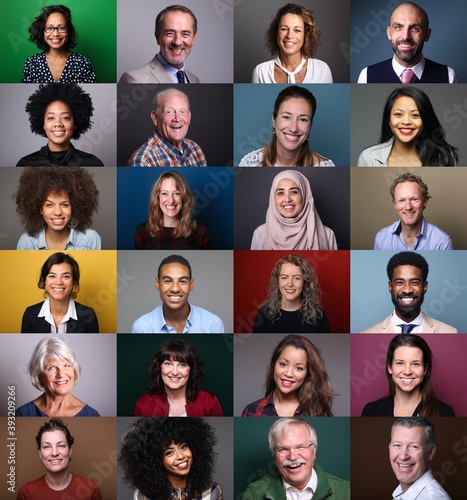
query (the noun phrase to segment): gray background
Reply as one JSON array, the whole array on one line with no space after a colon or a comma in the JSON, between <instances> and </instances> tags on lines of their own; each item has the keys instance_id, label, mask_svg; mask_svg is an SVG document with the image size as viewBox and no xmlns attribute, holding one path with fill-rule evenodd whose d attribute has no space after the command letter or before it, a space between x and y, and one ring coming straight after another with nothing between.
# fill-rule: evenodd
<instances>
[{"instance_id":1,"label":"gray background","mask_svg":"<svg viewBox=\"0 0 467 500\"><path fill-rule=\"evenodd\" d=\"M130 333L132 323L141 316L151 311L161 304L159 293L155 288L155 279L160 262L167 256L173 254L181 255L187 259L191 265L194 282L194 287L189 298L190 303L204 308L220 317L224 323L225 333L233 333L233 251L205 251L201 250L175 251L149 251L118 251L117 266L117 271L131 277L125 286L122 286L118 292L118 333Z\"/></svg>"},{"instance_id":2,"label":"gray background","mask_svg":"<svg viewBox=\"0 0 467 500\"><path fill-rule=\"evenodd\" d=\"M254 230L266 221L266 214L269 203L269 197L273 178L283 169L275 168L245 168L237 167L234 178L234 227L235 249L250 249L251 241ZM287 169L298 171L307 177L310 183L316 208L323 223L335 232L339 250L349 249L350 242L349 225L350 185L350 169L326 168L302 168L300 169ZM248 199L248 203L243 202Z\"/></svg>"},{"instance_id":3,"label":"gray background","mask_svg":"<svg viewBox=\"0 0 467 500\"><path fill-rule=\"evenodd\" d=\"M112 167L101 168L97 167L86 168L94 175L94 180L99 191L99 209L93 216L92 228L98 232L102 239L102 249L116 249L116 168ZM0 235L0 249L16 249L20 235L25 232L21 225L19 217L16 213L16 204L14 198L18 185L19 179L25 167L0 169L0 212L11 216L1 218Z\"/></svg>"},{"instance_id":4,"label":"gray background","mask_svg":"<svg viewBox=\"0 0 467 500\"><path fill-rule=\"evenodd\" d=\"M186 60L186 69L192 72L204 83L231 83L233 79L233 8L228 1L214 2L210 0L184 0L181 5L190 8L198 20L198 32L190 54ZM125 71L139 67L151 61L159 49L154 34L155 21L157 14L171 3L166 1L131 0L118 2L117 19L118 36L117 41L117 82Z\"/></svg>"},{"instance_id":5,"label":"gray background","mask_svg":"<svg viewBox=\"0 0 467 500\"><path fill-rule=\"evenodd\" d=\"M266 371L275 348L286 335L271 334L261 335L240 335L234 340L235 344L234 357L234 415L241 416L244 408L250 403L262 398L264 394ZM303 335L320 349L334 392L339 395L334 399L332 410L335 416L350 416L350 393L349 382L350 360L350 337L346 334L333 335L307 334Z\"/></svg>"},{"instance_id":6,"label":"gray background","mask_svg":"<svg viewBox=\"0 0 467 500\"><path fill-rule=\"evenodd\" d=\"M98 411L101 416L116 416L116 336L93 334L86 335L75 334L59 335L75 352L82 369L81 377L73 389L72 394ZM16 385L16 408L35 399L42 393L33 387L27 371L27 366L34 349L41 339L51 336L42 334L26 335L2 334L0 338L0 378L6 391L6 385ZM7 397L1 398L0 415L7 416Z\"/></svg>"},{"instance_id":7,"label":"gray background","mask_svg":"<svg viewBox=\"0 0 467 500\"><path fill-rule=\"evenodd\" d=\"M384 105L387 98L394 89L401 86L396 84L373 84L369 85L351 85L351 114L351 166L356 166L358 157L362 150L377 143L380 135ZM454 112L454 105L463 104L466 96L467 88L466 84L448 86L437 84L420 84L414 86L426 93L430 100L437 116L446 133L447 142L458 149L459 157L459 165L467 165L467 120ZM464 116L466 113L465 107L463 108Z\"/></svg>"},{"instance_id":8,"label":"gray background","mask_svg":"<svg viewBox=\"0 0 467 500\"><path fill-rule=\"evenodd\" d=\"M47 144L47 138L32 133L30 128L29 116L24 109L29 98L37 89L40 85L32 84L1 84L0 89L0 104L3 116L8 118L7 126L3 126L0 138L0 166L15 166L21 158L40 149ZM79 84L91 96L94 109L91 128L81 136L78 140L72 139L72 143L76 148L95 155L107 166L116 166L116 122L115 118L116 88L115 84Z\"/></svg>"},{"instance_id":9,"label":"gray background","mask_svg":"<svg viewBox=\"0 0 467 500\"><path fill-rule=\"evenodd\" d=\"M234 22L235 48L235 82L251 83L252 73L255 66L263 62L273 59L269 51L265 46L264 36L278 9L288 3L283 0L250 0L246 1L235 2ZM350 76L350 60L347 56L347 47L349 43L350 1L337 0L301 0L298 4L313 10L317 25L321 33L320 44L317 48L315 57L322 60L328 64L331 70L334 83L348 83Z\"/></svg>"},{"instance_id":10,"label":"gray background","mask_svg":"<svg viewBox=\"0 0 467 500\"><path fill-rule=\"evenodd\" d=\"M213 481L221 485L226 500L233 498L233 417L210 417L204 419L214 428L217 439L217 444L214 448L217 454L213 476ZM134 417L119 417L117 429L117 447L120 451L127 429L138 419ZM122 482L122 470L119 466L118 471L118 486L117 484L118 499L127 500L132 497L134 490Z\"/></svg>"}]
</instances>

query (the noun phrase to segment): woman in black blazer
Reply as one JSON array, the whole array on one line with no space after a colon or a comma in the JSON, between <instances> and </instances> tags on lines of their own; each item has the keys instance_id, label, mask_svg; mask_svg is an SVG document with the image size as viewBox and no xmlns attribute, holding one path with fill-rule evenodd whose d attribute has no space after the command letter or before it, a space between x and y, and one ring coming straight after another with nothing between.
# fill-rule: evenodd
<instances>
[{"instance_id":1,"label":"woman in black blazer","mask_svg":"<svg viewBox=\"0 0 467 500\"><path fill-rule=\"evenodd\" d=\"M73 300L76 296L79 289L79 282L80 272L78 264L74 258L67 254L57 252L50 256L45 262L42 267L38 283L38 287L45 290L46 300L40 303L27 307L23 315L21 329L21 333L99 333L98 321L94 310Z\"/></svg>"}]
</instances>

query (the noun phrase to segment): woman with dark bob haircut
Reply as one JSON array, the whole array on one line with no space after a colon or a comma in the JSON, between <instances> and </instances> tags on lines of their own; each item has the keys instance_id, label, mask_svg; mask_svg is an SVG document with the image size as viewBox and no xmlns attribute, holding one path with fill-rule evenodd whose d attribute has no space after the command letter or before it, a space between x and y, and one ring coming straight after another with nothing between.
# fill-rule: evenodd
<instances>
[{"instance_id":1,"label":"woman with dark bob haircut","mask_svg":"<svg viewBox=\"0 0 467 500\"><path fill-rule=\"evenodd\" d=\"M102 494L96 483L91 480L73 473L69 469L71 461L74 439L65 423L59 418L53 418L41 426L36 437L36 441L40 459L46 471L44 476L23 485L18 492L17 500L34 500L39 499L56 500L63 499L102 500ZM51 459L55 459L54 463Z\"/></svg>"},{"instance_id":2,"label":"woman with dark bob haircut","mask_svg":"<svg viewBox=\"0 0 467 500\"><path fill-rule=\"evenodd\" d=\"M193 219L193 214L195 207L194 197L186 180L177 172L169 171L161 174L153 185L150 196L148 219L137 226L135 236L135 249L206 249L210 247L209 235L206 227Z\"/></svg>"},{"instance_id":3,"label":"woman with dark bob haircut","mask_svg":"<svg viewBox=\"0 0 467 500\"><path fill-rule=\"evenodd\" d=\"M445 132L437 117L430 100L425 92L416 87L404 86L395 89L388 97L384 106L380 139L378 144L365 149L358 158L357 166L379 166L402 167L437 166L456 166L459 158L456 148L447 143Z\"/></svg>"},{"instance_id":4,"label":"woman with dark bob haircut","mask_svg":"<svg viewBox=\"0 0 467 500\"><path fill-rule=\"evenodd\" d=\"M131 426L125 436L118 460L120 466L123 470L124 481L134 488L133 500L168 500L172 499L199 500L223 500L223 492L220 485L212 481L216 453L213 448L217 440L213 429L207 422L200 418L193 417L188 419L182 418L166 419L141 418Z\"/></svg>"},{"instance_id":5,"label":"woman with dark bob haircut","mask_svg":"<svg viewBox=\"0 0 467 500\"><path fill-rule=\"evenodd\" d=\"M30 128L33 133L47 138L47 145L39 150L20 159L16 166L49 166L53 165L60 166L66 165L75 166L103 166L102 161L92 154L76 149L71 143L71 139L77 139L90 128L93 109L91 96L75 83L68 84L50 83L40 85L38 89L30 96L25 108L29 116Z\"/></svg>"},{"instance_id":6,"label":"woman with dark bob haircut","mask_svg":"<svg viewBox=\"0 0 467 500\"><path fill-rule=\"evenodd\" d=\"M164 341L155 354L147 373L150 383L147 394L137 400L134 410L134 416L155 416L159 417L176 416L223 416L223 411L216 396L199 388L204 374L204 364L202 360L188 341L181 339Z\"/></svg>"},{"instance_id":7,"label":"woman with dark bob haircut","mask_svg":"<svg viewBox=\"0 0 467 500\"><path fill-rule=\"evenodd\" d=\"M283 338L275 348L267 368L264 398L249 404L243 411L242 416L246 417L253 416L334 416L331 411L334 395L327 371L319 349L309 340L303 336L291 334Z\"/></svg>"},{"instance_id":8,"label":"woman with dark bob haircut","mask_svg":"<svg viewBox=\"0 0 467 500\"><path fill-rule=\"evenodd\" d=\"M33 43L42 51L27 58L24 64L21 83L46 83L50 82L67 83L96 83L97 79L92 64L86 57L71 51L77 44L77 34L73 25L71 12L69 8L63 5L43 6L41 13L33 21L29 28L29 41Z\"/></svg>"},{"instance_id":9,"label":"woman with dark bob haircut","mask_svg":"<svg viewBox=\"0 0 467 500\"><path fill-rule=\"evenodd\" d=\"M329 326L326 314L321 304L321 290L315 273L310 263L304 257L294 254L289 254L276 262L270 276L267 298L260 307L253 323L253 333L329 333Z\"/></svg>"},{"instance_id":10,"label":"woman with dark bob haircut","mask_svg":"<svg viewBox=\"0 0 467 500\"><path fill-rule=\"evenodd\" d=\"M432 387L431 377L433 364L431 350L426 341L421 336L412 334L399 334L392 339L388 347L386 363L386 373L389 395L365 405L362 412L362 416L392 416L396 417L419 416L425 417L444 416L455 416L453 407L437 399Z\"/></svg>"},{"instance_id":11,"label":"woman with dark bob haircut","mask_svg":"<svg viewBox=\"0 0 467 500\"><path fill-rule=\"evenodd\" d=\"M303 6L292 3L279 8L265 35L266 45L272 56L276 56L276 58L260 64L254 69L252 79L253 83L333 83L331 71L326 63L318 59L314 58L320 37L320 33L312 10Z\"/></svg>"},{"instance_id":12,"label":"woman with dark bob haircut","mask_svg":"<svg viewBox=\"0 0 467 500\"><path fill-rule=\"evenodd\" d=\"M78 167L51 167L35 168L25 168L21 175L16 195L17 212L26 231L21 236L17 246L17 250L30 249L40 250L45 249L64 250L99 250L101 246L101 239L98 233L89 227L92 223L93 212L97 211L99 194L92 175L88 170Z\"/></svg>"},{"instance_id":13,"label":"woman with dark bob haircut","mask_svg":"<svg viewBox=\"0 0 467 500\"><path fill-rule=\"evenodd\" d=\"M239 166L248 167L258 167L262 166L271 167L328 167L335 166L332 160L326 158L311 150L309 144L309 138L313 121L317 106L315 97L307 88L294 85L283 88L275 100L272 118L273 133L270 143L264 147L251 152L244 156L240 161Z\"/></svg>"},{"instance_id":14,"label":"woman with dark bob haircut","mask_svg":"<svg viewBox=\"0 0 467 500\"><path fill-rule=\"evenodd\" d=\"M27 307L23 315L21 333L99 333L98 320L93 309L74 301L79 290L80 269L77 261L70 255L58 252L49 256L42 267L37 287L44 290L45 301Z\"/></svg>"}]
</instances>

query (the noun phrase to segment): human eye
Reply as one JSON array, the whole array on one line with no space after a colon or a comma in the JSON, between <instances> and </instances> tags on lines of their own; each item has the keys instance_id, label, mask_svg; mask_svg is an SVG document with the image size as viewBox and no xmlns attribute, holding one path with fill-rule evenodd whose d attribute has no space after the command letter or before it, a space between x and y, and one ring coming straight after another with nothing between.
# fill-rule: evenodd
<instances>
[{"instance_id":1,"label":"human eye","mask_svg":"<svg viewBox=\"0 0 467 500\"><path fill-rule=\"evenodd\" d=\"M184 368L186 368L188 365L185 363L179 363L179 367Z\"/></svg>"},{"instance_id":2,"label":"human eye","mask_svg":"<svg viewBox=\"0 0 467 500\"><path fill-rule=\"evenodd\" d=\"M164 456L168 457L172 455L173 455L174 451L173 453L173 450L169 449L170 450L166 450L164 453Z\"/></svg>"},{"instance_id":3,"label":"human eye","mask_svg":"<svg viewBox=\"0 0 467 500\"><path fill-rule=\"evenodd\" d=\"M392 446L392 448L396 450L400 450L401 448L401 444L399 443L393 443Z\"/></svg>"},{"instance_id":4,"label":"human eye","mask_svg":"<svg viewBox=\"0 0 467 500\"><path fill-rule=\"evenodd\" d=\"M169 116L170 117L174 116L175 113L173 109L165 109L164 112L165 116Z\"/></svg>"},{"instance_id":5,"label":"human eye","mask_svg":"<svg viewBox=\"0 0 467 500\"><path fill-rule=\"evenodd\" d=\"M304 123L308 123L310 121L308 117L302 117L301 116L300 121Z\"/></svg>"},{"instance_id":6,"label":"human eye","mask_svg":"<svg viewBox=\"0 0 467 500\"><path fill-rule=\"evenodd\" d=\"M413 119L420 119L420 114L418 113L413 113L412 116Z\"/></svg>"},{"instance_id":7,"label":"human eye","mask_svg":"<svg viewBox=\"0 0 467 500\"><path fill-rule=\"evenodd\" d=\"M168 284L170 284L172 281L172 279L168 277L162 279L163 283Z\"/></svg>"},{"instance_id":8,"label":"human eye","mask_svg":"<svg viewBox=\"0 0 467 500\"><path fill-rule=\"evenodd\" d=\"M49 372L57 371L55 370L57 369L56 366L52 365L50 365L46 367L46 371Z\"/></svg>"},{"instance_id":9,"label":"human eye","mask_svg":"<svg viewBox=\"0 0 467 500\"><path fill-rule=\"evenodd\" d=\"M188 279L184 278L181 278L180 281L181 284L186 284L188 283Z\"/></svg>"},{"instance_id":10,"label":"human eye","mask_svg":"<svg viewBox=\"0 0 467 500\"><path fill-rule=\"evenodd\" d=\"M50 445L48 444L44 444L43 446L42 444L42 449L43 449L45 450L50 448Z\"/></svg>"},{"instance_id":11,"label":"human eye","mask_svg":"<svg viewBox=\"0 0 467 500\"><path fill-rule=\"evenodd\" d=\"M182 34L183 37L190 37L191 35L191 31L183 31Z\"/></svg>"},{"instance_id":12,"label":"human eye","mask_svg":"<svg viewBox=\"0 0 467 500\"><path fill-rule=\"evenodd\" d=\"M172 194L175 196L180 197L181 195L181 193L177 191Z\"/></svg>"},{"instance_id":13,"label":"human eye","mask_svg":"<svg viewBox=\"0 0 467 500\"><path fill-rule=\"evenodd\" d=\"M280 367L285 367L286 365L287 364L283 361L281 361L278 363Z\"/></svg>"},{"instance_id":14,"label":"human eye","mask_svg":"<svg viewBox=\"0 0 467 500\"><path fill-rule=\"evenodd\" d=\"M302 372L304 369L304 367L302 366L297 366L296 369L297 371Z\"/></svg>"},{"instance_id":15,"label":"human eye","mask_svg":"<svg viewBox=\"0 0 467 500\"><path fill-rule=\"evenodd\" d=\"M419 451L420 450L420 446L416 444L410 444L409 447L408 447L410 451L415 452Z\"/></svg>"},{"instance_id":16,"label":"human eye","mask_svg":"<svg viewBox=\"0 0 467 500\"><path fill-rule=\"evenodd\" d=\"M414 365L412 366L419 367L421 366L421 363L419 362L413 362L412 364Z\"/></svg>"},{"instance_id":17,"label":"human eye","mask_svg":"<svg viewBox=\"0 0 467 500\"><path fill-rule=\"evenodd\" d=\"M186 450L188 447L189 446L185 443L184 443L180 445L179 448L181 450Z\"/></svg>"},{"instance_id":18,"label":"human eye","mask_svg":"<svg viewBox=\"0 0 467 500\"><path fill-rule=\"evenodd\" d=\"M173 37L175 33L173 30L166 30L164 34L165 34L165 36L169 37Z\"/></svg>"},{"instance_id":19,"label":"human eye","mask_svg":"<svg viewBox=\"0 0 467 500\"><path fill-rule=\"evenodd\" d=\"M57 446L60 448L66 448L66 445L63 443L62 443Z\"/></svg>"}]
</instances>

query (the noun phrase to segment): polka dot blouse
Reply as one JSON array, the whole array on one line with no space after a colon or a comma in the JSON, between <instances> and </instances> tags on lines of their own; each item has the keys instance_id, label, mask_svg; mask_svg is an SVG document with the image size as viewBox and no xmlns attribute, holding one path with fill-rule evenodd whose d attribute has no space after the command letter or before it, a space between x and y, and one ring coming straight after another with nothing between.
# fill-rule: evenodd
<instances>
[{"instance_id":1,"label":"polka dot blouse","mask_svg":"<svg viewBox=\"0 0 467 500\"><path fill-rule=\"evenodd\" d=\"M91 62L86 57L76 53L70 52L65 66L58 83L97 83L97 79ZM45 53L42 52L28 57L24 63L22 80L21 83L44 83L55 82L46 60Z\"/></svg>"}]
</instances>

